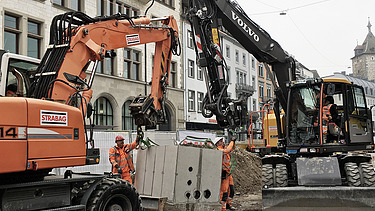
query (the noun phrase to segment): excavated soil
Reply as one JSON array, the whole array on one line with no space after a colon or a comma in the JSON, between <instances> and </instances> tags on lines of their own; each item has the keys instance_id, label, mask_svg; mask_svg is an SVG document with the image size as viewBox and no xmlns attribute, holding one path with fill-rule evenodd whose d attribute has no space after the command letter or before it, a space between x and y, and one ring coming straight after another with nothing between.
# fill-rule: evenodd
<instances>
[{"instance_id":1,"label":"excavated soil","mask_svg":"<svg viewBox=\"0 0 375 211\"><path fill-rule=\"evenodd\" d=\"M261 165L261 161L259 157L243 149L237 147L231 154L232 158L232 162L234 162L234 169L232 173L234 184L235 191L235 195L233 201L233 206L242 211L247 210L262 210L262 201L261 190L262 186Z\"/></svg>"}]
</instances>

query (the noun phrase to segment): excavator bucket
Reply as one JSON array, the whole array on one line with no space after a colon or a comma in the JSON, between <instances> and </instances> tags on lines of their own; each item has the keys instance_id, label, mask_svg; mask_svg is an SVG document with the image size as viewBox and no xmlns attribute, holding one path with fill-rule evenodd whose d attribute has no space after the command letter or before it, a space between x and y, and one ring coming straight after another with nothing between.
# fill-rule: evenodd
<instances>
[{"instance_id":1,"label":"excavator bucket","mask_svg":"<svg viewBox=\"0 0 375 211\"><path fill-rule=\"evenodd\" d=\"M302 157L296 159L297 169L298 185L307 186L334 186L341 185L341 177L339 165L337 157L320 157L306 158Z\"/></svg>"}]
</instances>

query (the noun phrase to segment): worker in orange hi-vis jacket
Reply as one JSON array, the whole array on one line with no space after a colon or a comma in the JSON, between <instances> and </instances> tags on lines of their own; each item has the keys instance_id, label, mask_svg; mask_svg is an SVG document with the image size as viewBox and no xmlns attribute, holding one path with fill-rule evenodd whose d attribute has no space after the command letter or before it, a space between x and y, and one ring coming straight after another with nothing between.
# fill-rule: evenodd
<instances>
[{"instance_id":1,"label":"worker in orange hi-vis jacket","mask_svg":"<svg viewBox=\"0 0 375 211\"><path fill-rule=\"evenodd\" d=\"M138 146L138 144L135 140L133 143L129 144L124 144L124 140L123 136L119 135L115 138L116 146L112 147L109 151L109 159L112 165L112 172L121 174L121 178L128 181L132 184L131 173L135 170L132 159L132 156L130 152Z\"/></svg>"},{"instance_id":2,"label":"worker in orange hi-vis jacket","mask_svg":"<svg viewBox=\"0 0 375 211\"><path fill-rule=\"evenodd\" d=\"M231 161L230 154L228 154L234 150L235 141L235 137L234 135L228 147L225 147L224 139L223 137L219 137L215 138L215 144L218 150L219 150L223 152L222 167L221 181L220 198L220 202L222 209L220 210L224 211L227 209L226 204L227 204L228 194L229 185L230 179L229 175L231 168Z\"/></svg>"}]
</instances>

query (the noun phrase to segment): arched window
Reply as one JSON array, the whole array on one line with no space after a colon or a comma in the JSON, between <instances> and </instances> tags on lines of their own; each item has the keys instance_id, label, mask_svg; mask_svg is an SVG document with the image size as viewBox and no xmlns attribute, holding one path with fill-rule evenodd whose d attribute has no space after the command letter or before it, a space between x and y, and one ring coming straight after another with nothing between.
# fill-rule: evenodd
<instances>
[{"instance_id":1,"label":"arched window","mask_svg":"<svg viewBox=\"0 0 375 211\"><path fill-rule=\"evenodd\" d=\"M169 110L166 106L165 108L166 116L167 123L159 125L159 131L170 131L172 129L171 126L171 115Z\"/></svg>"},{"instance_id":2,"label":"arched window","mask_svg":"<svg viewBox=\"0 0 375 211\"><path fill-rule=\"evenodd\" d=\"M107 126L112 126L113 124L113 110L111 105L108 99L103 97L99 97L95 102L94 107L95 111L94 116L94 124L98 125Z\"/></svg>"},{"instance_id":3,"label":"arched window","mask_svg":"<svg viewBox=\"0 0 375 211\"><path fill-rule=\"evenodd\" d=\"M131 103L131 101L129 100L125 102L122 107L122 129L125 130L136 130L136 126L131 114L130 113L129 106Z\"/></svg>"}]
</instances>

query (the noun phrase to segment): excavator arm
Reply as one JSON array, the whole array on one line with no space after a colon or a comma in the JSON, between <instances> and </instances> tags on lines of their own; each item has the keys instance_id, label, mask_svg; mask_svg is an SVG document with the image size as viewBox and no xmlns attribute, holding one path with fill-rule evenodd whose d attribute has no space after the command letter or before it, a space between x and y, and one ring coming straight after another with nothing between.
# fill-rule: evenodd
<instances>
[{"instance_id":1,"label":"excavator arm","mask_svg":"<svg viewBox=\"0 0 375 211\"><path fill-rule=\"evenodd\" d=\"M258 61L269 64L272 68L269 72L276 76L278 85L274 82L276 97L285 111L287 107L286 98L287 100L287 82L295 79L295 61L288 53L284 51L278 43L270 37L268 33L250 19L236 2L232 0L189 0L189 19L192 25L195 35L197 57L199 65L205 68L208 76L208 93L205 100L209 103L205 104L206 108L219 117L230 119L233 112L223 113L219 108L228 107L228 102L237 102L225 98L227 85L225 81L225 62L222 57L217 30L219 26L223 26L245 49L256 57Z\"/></svg>"},{"instance_id":2,"label":"excavator arm","mask_svg":"<svg viewBox=\"0 0 375 211\"><path fill-rule=\"evenodd\" d=\"M69 12L55 17L52 22L51 29L50 46L45 54L37 71L32 88L31 96L35 98L43 98L50 99L81 108L84 113L88 102L90 101L92 94L91 86L94 78L97 64L106 57L114 56L111 50L149 43L155 43L155 55L152 78L152 91L150 96L148 96L148 101L151 101L152 114L148 113L156 121L159 119L163 120L163 100L165 97L165 87L168 83L169 69L172 53L175 52L178 44L178 29L177 24L173 16L151 20L145 17L135 18L131 18L125 15L119 14L113 16L92 18L80 12ZM93 67L91 70L91 77L87 83L85 82L86 72L89 67ZM162 21L163 26L157 27L150 24L153 21ZM141 124L146 124L146 122L138 122Z\"/></svg>"}]
</instances>

